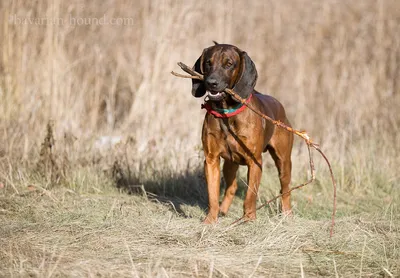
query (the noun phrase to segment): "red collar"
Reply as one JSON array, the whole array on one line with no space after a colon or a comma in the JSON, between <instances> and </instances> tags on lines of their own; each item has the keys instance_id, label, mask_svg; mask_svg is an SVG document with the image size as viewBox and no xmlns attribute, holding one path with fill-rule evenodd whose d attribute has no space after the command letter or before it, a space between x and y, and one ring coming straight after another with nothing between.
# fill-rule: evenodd
<instances>
[{"instance_id":1,"label":"red collar","mask_svg":"<svg viewBox=\"0 0 400 278\"><path fill-rule=\"evenodd\" d=\"M212 108L211 104L209 102L205 102L205 103L201 105L201 108L207 110L207 113L211 114L215 117L220 118L228 118L236 115L240 113L247 108L246 107L246 106L241 103L237 106L231 109L226 109ZM253 95L252 93L246 100L246 104L250 101Z\"/></svg>"}]
</instances>

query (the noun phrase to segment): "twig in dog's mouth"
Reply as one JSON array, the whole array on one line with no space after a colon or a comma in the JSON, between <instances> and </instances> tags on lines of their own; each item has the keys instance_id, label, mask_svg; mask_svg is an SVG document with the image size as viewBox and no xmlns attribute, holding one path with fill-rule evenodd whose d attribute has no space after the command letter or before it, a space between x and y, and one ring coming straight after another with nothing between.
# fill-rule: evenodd
<instances>
[{"instance_id":1,"label":"twig in dog's mouth","mask_svg":"<svg viewBox=\"0 0 400 278\"><path fill-rule=\"evenodd\" d=\"M318 144L314 143L305 131L296 130L279 121L274 120L256 109L251 104L246 102L246 100L241 98L237 93L230 89L226 88L224 92L230 95L238 101L247 106L251 110L257 114L261 117L269 121L273 124L295 134L303 139L306 143L308 148L309 154L309 160L311 171L311 178L310 180L291 189L287 192L283 194L276 196L270 200L256 208L257 210L265 206L284 195L289 193L294 190L301 188L315 180L314 164L310 147L316 149L321 155L324 159L328 166L330 173L331 179L333 186L333 207L330 233L330 237L332 237L335 223L336 207L336 182L330 162L326 156L320 148ZM193 70L181 62L177 63L183 71L191 75L184 75L176 73L172 71L171 74L178 77L195 79L198 80L204 80L204 76L201 74ZM231 225L235 224L246 218L246 214L244 216L234 221ZM209 93L208 96L213 95Z\"/></svg>"}]
</instances>

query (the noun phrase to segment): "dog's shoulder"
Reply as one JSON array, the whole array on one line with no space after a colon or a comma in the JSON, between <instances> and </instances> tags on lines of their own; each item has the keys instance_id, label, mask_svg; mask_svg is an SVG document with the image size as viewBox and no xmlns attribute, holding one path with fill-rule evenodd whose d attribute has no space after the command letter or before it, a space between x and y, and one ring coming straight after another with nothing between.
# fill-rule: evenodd
<instances>
[{"instance_id":1,"label":"dog's shoulder","mask_svg":"<svg viewBox=\"0 0 400 278\"><path fill-rule=\"evenodd\" d=\"M286 117L285 109L284 108L282 104L277 99L270 95L259 93L261 92L254 91L254 96L259 100L262 107L260 107L261 109L262 110L271 116L276 119L280 119L282 117ZM272 115L270 114L272 111Z\"/></svg>"},{"instance_id":2,"label":"dog's shoulder","mask_svg":"<svg viewBox=\"0 0 400 278\"><path fill-rule=\"evenodd\" d=\"M267 105L278 106L282 106L282 105L277 99L270 95L261 93L257 91L253 91L255 92L253 93L256 98L260 100L263 104Z\"/></svg>"}]
</instances>

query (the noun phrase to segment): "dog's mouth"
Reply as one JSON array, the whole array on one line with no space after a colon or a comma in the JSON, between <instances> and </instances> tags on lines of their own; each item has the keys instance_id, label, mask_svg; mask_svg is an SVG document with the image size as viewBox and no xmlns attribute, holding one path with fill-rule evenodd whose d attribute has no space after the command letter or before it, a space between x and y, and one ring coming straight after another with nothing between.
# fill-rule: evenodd
<instances>
[{"instance_id":1,"label":"dog's mouth","mask_svg":"<svg viewBox=\"0 0 400 278\"><path fill-rule=\"evenodd\" d=\"M225 98L226 93L224 92L218 92L207 90L207 95L210 100L215 101L219 101Z\"/></svg>"}]
</instances>

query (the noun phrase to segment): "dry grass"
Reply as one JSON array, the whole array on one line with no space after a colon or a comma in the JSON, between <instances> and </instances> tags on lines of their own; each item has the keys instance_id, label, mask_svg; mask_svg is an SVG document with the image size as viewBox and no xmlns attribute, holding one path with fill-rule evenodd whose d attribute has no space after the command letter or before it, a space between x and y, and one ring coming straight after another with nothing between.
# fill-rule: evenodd
<instances>
[{"instance_id":1,"label":"dry grass","mask_svg":"<svg viewBox=\"0 0 400 278\"><path fill-rule=\"evenodd\" d=\"M400 234L398 223L399 219L393 203L379 209L375 207L360 214L340 217L336 227L336 237L328 239L329 222L322 218L313 219L317 214L301 211L294 219L286 220L265 210L260 211L258 222L229 228L229 224L240 210L240 206L235 207L233 216L223 219L217 226L204 226L198 220L205 215L200 208L182 204L178 209L188 217L177 214L171 205L153 203L143 198L121 194L94 195L90 194L79 195L65 190L54 190L43 196L34 191L12 199L1 197L3 218L7 220L7 225L1 228L2 240L0 275L41 276L163 276L207 276L211 273L216 276L240 277L253 275L257 277L298 276L302 270L308 276L354 276L360 273L362 277L397 275L400 271L398 263ZM321 205L322 213L327 212Z\"/></svg>"},{"instance_id":2,"label":"dry grass","mask_svg":"<svg viewBox=\"0 0 400 278\"><path fill-rule=\"evenodd\" d=\"M400 4L397 0L361 1L308 0L300 1L216 1L208 5L201 1L107 1L88 3L84 1L41 1L34 3L18 0L0 1L0 217L0 276L300 276L400 276L399 215L400 115ZM200 132L203 114L199 101L190 96L190 81L172 77L169 72L178 69L176 62L193 63L204 48L212 44L212 40L236 45L249 53L260 72L257 90L276 96L285 106L292 123L297 129L305 129L318 142L331 160L338 180L338 217L334 239L327 238L332 197L328 172L322 160L316 160L317 182L293 194L296 217L288 222L277 215L275 206L261 210L257 222L228 229L228 224L241 214L241 199L243 192L239 193L231 214L215 227L204 227L198 222L204 215L206 203L201 165ZM259 201L268 199L279 191L276 174L269 157L266 161ZM293 183L306 181L307 153L299 139L294 148ZM99 24L94 21L104 18L109 24L112 19L124 20L123 25ZM142 189L131 185L143 185L150 200L136 195ZM77 25L77 20L90 20L90 24Z\"/></svg>"}]
</instances>

